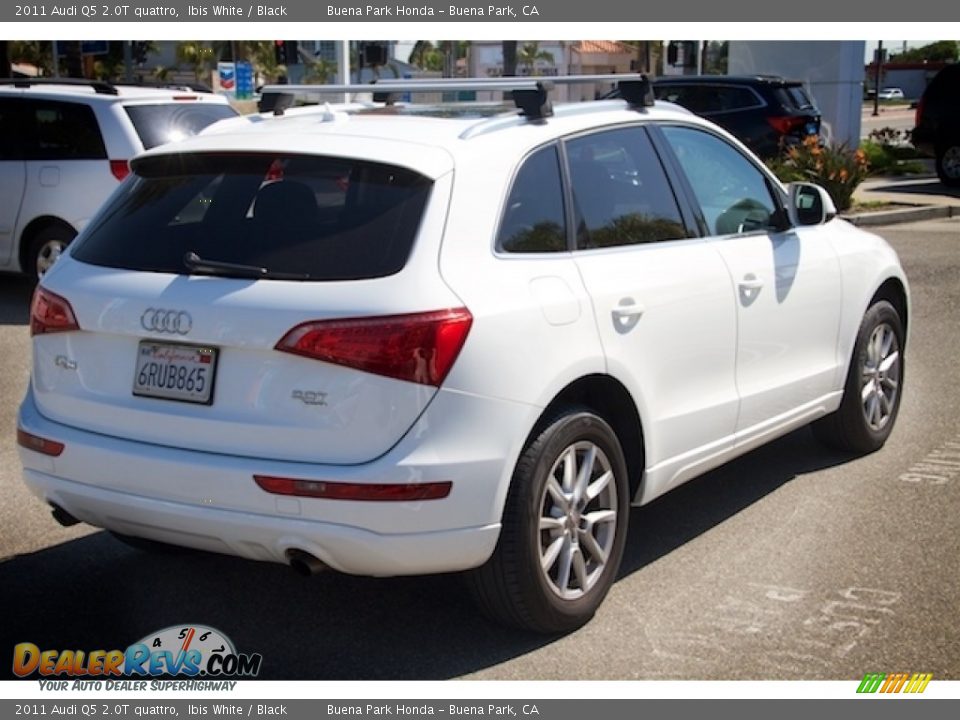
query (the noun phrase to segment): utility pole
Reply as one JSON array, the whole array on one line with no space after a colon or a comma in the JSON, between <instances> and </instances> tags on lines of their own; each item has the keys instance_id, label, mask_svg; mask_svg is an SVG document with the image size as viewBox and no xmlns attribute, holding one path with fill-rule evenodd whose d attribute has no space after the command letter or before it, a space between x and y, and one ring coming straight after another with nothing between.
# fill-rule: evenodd
<instances>
[{"instance_id":1,"label":"utility pole","mask_svg":"<svg viewBox=\"0 0 960 720\"><path fill-rule=\"evenodd\" d=\"M880 40L876 51L875 64L875 70L874 81L875 87L873 116L875 117L879 115L879 99L881 72L881 68L883 61L883 49L882 40Z\"/></svg>"}]
</instances>

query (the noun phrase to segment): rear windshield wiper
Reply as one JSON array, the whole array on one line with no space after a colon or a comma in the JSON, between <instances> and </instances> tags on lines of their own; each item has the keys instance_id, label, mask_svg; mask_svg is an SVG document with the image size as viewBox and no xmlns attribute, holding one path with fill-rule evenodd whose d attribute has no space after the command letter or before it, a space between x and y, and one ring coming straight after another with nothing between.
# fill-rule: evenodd
<instances>
[{"instance_id":1,"label":"rear windshield wiper","mask_svg":"<svg viewBox=\"0 0 960 720\"><path fill-rule=\"evenodd\" d=\"M238 277L258 279L295 280L305 280L310 279L311 275L304 273L292 273L271 271L267 268L254 265L241 264L201 258L195 251L189 251L184 255L183 264L190 270L201 273L229 277Z\"/></svg>"}]
</instances>

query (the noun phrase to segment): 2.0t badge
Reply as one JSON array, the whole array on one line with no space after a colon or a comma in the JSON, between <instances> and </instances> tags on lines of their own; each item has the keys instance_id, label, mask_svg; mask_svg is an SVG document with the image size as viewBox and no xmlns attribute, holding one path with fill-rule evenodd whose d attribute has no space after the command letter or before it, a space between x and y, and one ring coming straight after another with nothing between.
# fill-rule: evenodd
<instances>
[{"instance_id":1,"label":"2.0t badge","mask_svg":"<svg viewBox=\"0 0 960 720\"><path fill-rule=\"evenodd\" d=\"M184 335L188 334L192 328L192 318L189 312L150 307L146 309L140 319L140 324L145 330L153 332Z\"/></svg>"}]
</instances>

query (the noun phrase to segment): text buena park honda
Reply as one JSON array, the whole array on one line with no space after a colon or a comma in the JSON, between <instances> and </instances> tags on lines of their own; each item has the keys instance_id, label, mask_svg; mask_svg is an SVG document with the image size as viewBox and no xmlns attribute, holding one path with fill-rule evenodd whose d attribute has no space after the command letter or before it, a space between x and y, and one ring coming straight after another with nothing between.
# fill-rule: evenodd
<instances>
[{"instance_id":1,"label":"text buena park honda","mask_svg":"<svg viewBox=\"0 0 960 720\"><path fill-rule=\"evenodd\" d=\"M438 711L434 704L427 703L418 705L402 704L375 704L369 703L365 705L345 705L327 704L327 716L339 715L374 716L411 715L433 715L444 712L443 708ZM520 705L506 704L458 704L450 703L447 712L450 716L459 715L496 716L518 716L518 706L519 714L527 716L540 714L536 704L529 703Z\"/></svg>"}]
</instances>

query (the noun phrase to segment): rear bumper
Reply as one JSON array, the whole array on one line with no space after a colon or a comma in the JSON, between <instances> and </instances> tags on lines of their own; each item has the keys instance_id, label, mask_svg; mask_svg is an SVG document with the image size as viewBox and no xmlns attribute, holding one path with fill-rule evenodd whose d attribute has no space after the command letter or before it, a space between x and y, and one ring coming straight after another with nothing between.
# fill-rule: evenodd
<instances>
[{"instance_id":1,"label":"rear bumper","mask_svg":"<svg viewBox=\"0 0 960 720\"><path fill-rule=\"evenodd\" d=\"M310 553L334 569L353 574L383 576L457 571L479 566L490 557L498 540L503 503L515 460L538 413L537 408L442 390L415 426L390 452L374 462L353 466L288 463L183 450L129 441L89 432L50 421L39 414L29 391L20 409L19 426L27 432L65 444L63 454L54 458L20 447L24 481L42 501L57 504L83 522L124 534L253 559L286 563L292 549ZM408 502L363 502L273 495L259 488L253 480L254 474L357 483L408 483L453 481L451 493L444 499Z\"/></svg>"},{"instance_id":2,"label":"rear bumper","mask_svg":"<svg viewBox=\"0 0 960 720\"><path fill-rule=\"evenodd\" d=\"M455 530L398 534L382 534L350 526L193 506L88 486L25 468L23 478L32 491L47 502L59 505L83 522L125 534L208 551L234 555L250 559L286 563L293 550L309 553L333 569L357 575L383 576L450 572L479 566L491 555L499 535L499 524Z\"/></svg>"}]
</instances>

